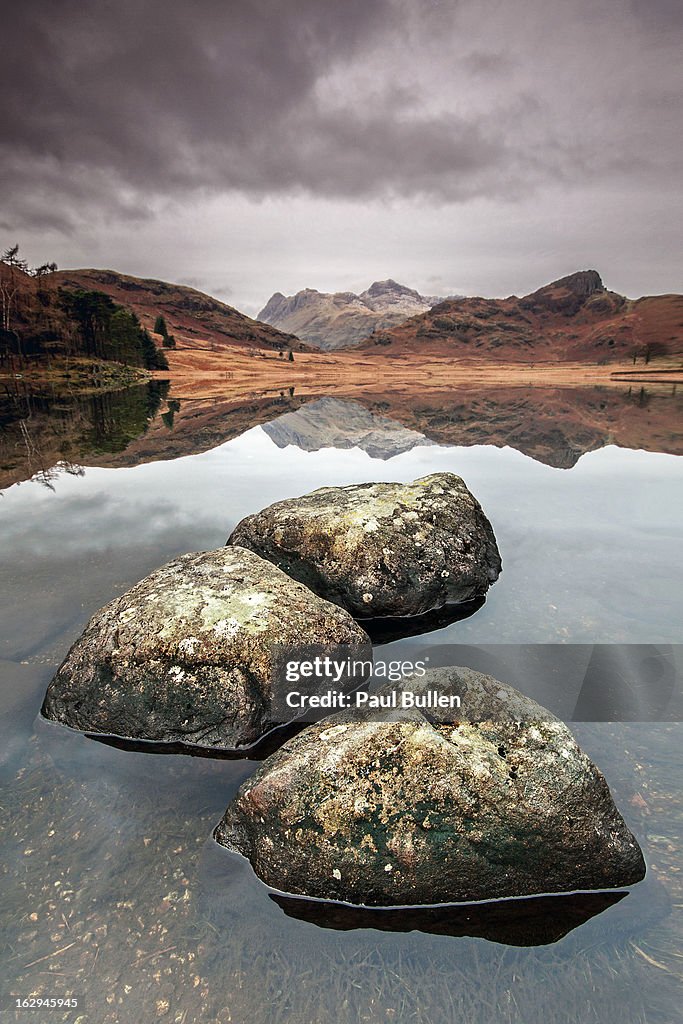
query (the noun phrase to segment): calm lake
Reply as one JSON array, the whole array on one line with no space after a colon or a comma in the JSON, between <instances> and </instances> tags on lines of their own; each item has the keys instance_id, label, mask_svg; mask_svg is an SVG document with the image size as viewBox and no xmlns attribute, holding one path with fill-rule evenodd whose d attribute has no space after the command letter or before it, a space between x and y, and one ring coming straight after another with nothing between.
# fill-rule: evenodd
<instances>
[{"instance_id":1,"label":"calm lake","mask_svg":"<svg viewBox=\"0 0 683 1024\"><path fill-rule=\"evenodd\" d=\"M163 382L115 394L76 398L13 391L0 398L0 778L2 785L2 1009L29 994L79 997L78 1012L36 1011L33 1019L257 1022L367 1021L675 1024L683 1001L683 889L680 854L683 835L683 660L682 399L674 387L516 390L407 396L278 394L189 398ZM275 501L327 485L386 480L407 481L439 470L459 473L481 503L495 530L504 571L477 613L421 634L382 638L381 657L429 657L431 664L468 664L510 682L564 718L607 777L618 806L645 851L649 876L621 898L453 908L437 913L355 913L282 897L261 884L246 863L217 847L210 835L237 788L257 767L256 760L203 758L122 750L47 723L37 717L47 683L92 613L158 566L184 552L220 547L240 518Z\"/></svg>"}]
</instances>

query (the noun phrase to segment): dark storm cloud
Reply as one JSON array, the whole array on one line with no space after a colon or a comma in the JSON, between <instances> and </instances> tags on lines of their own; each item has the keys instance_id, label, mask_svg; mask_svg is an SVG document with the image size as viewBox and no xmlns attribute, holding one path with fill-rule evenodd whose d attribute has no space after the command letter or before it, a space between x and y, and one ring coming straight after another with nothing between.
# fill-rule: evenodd
<instances>
[{"instance_id":1,"label":"dark storm cloud","mask_svg":"<svg viewBox=\"0 0 683 1024\"><path fill-rule=\"evenodd\" d=\"M410 116L411 93L396 81L383 95L369 95L353 105L325 105L315 91L323 76L410 22L404 6L391 0L312 0L182 4L148 0L88 5L76 0L18 6L6 28L0 72L2 187L6 205L0 220L6 224L15 219L58 225L73 211L96 202L114 203L118 213L143 214L151 197L197 190L240 190L256 196L299 189L320 195L361 196L390 190L400 194L442 190L459 198L476 192L503 160L503 145L492 124L451 114ZM475 59L486 68L486 54Z\"/></svg>"},{"instance_id":2,"label":"dark storm cloud","mask_svg":"<svg viewBox=\"0 0 683 1024\"><path fill-rule=\"evenodd\" d=\"M653 28L666 30L683 25L683 6L679 0L631 0L631 5L634 13L640 17L645 25Z\"/></svg>"},{"instance_id":3,"label":"dark storm cloud","mask_svg":"<svg viewBox=\"0 0 683 1024\"><path fill-rule=\"evenodd\" d=\"M560 117L554 116L552 86L517 73L518 64L543 65L545 38L553 46L563 36L541 0L518 4L521 24L535 26L534 44L520 59L507 52L506 22L470 42L460 38L463 31L476 35L491 16L473 0L440 3L425 0L207 0L189 4L166 0L129 0L85 4L80 0L38 0L18 6L5 19L0 81L0 186L3 198L0 226L63 226L91 207L139 218L164 199L236 191L255 197L292 193L338 198L429 195L452 201L478 196L513 198L539 182L630 167L632 174L646 173L650 159L645 145L629 165L628 151L608 138L604 153L564 115L565 95L559 95ZM676 21L677 3L617 0L618 13L660 28ZM572 0L577 23L594 5ZM643 109L656 104L657 96L643 90Z\"/></svg>"},{"instance_id":4,"label":"dark storm cloud","mask_svg":"<svg viewBox=\"0 0 683 1024\"><path fill-rule=\"evenodd\" d=\"M359 0L345 0L342 4L305 0L285 4L250 0L244 3L206 2L183 4L153 0L85 5L79 0L19 5L4 25L3 59L0 65L0 93L5 197L18 192L28 212L41 209L61 180L65 199L101 193L106 173L109 186L119 185L121 204L136 212L138 201L124 190L151 192L210 186L245 188L264 186L263 156L275 164L268 140L308 99L318 77L333 60L343 59L376 32L388 10L386 0L367 4Z\"/></svg>"}]
</instances>

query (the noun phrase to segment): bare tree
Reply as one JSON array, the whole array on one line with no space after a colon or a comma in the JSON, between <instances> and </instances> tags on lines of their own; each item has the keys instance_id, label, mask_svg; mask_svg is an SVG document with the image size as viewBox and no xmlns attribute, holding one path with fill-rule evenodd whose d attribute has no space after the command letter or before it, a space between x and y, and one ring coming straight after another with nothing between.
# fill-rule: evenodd
<instances>
[{"instance_id":1,"label":"bare tree","mask_svg":"<svg viewBox=\"0 0 683 1024\"><path fill-rule=\"evenodd\" d=\"M0 283L1 325L4 331L11 331L12 316L16 301L16 296L18 285L12 270L12 266L6 260L7 253L5 253L2 259L0 267Z\"/></svg>"},{"instance_id":2,"label":"bare tree","mask_svg":"<svg viewBox=\"0 0 683 1024\"><path fill-rule=\"evenodd\" d=\"M18 272L29 273L28 263L19 256L19 247L18 243L4 251L0 259L0 300L1 326L6 331L12 331L12 317L16 307L20 278Z\"/></svg>"}]
</instances>

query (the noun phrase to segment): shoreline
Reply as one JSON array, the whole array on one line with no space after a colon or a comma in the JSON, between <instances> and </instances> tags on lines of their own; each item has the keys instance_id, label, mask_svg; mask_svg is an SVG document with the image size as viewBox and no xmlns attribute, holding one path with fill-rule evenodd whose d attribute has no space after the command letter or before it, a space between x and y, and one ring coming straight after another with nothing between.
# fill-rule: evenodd
<instances>
[{"instance_id":1,"label":"shoreline","mask_svg":"<svg viewBox=\"0 0 683 1024\"><path fill-rule=\"evenodd\" d=\"M631 385L654 385L674 387L683 381L683 367L669 364L649 369L620 364L599 365L582 363L552 364L503 364L461 363L457 365L446 359L427 358L421 361L404 358L389 359L340 355L297 353L294 362L285 362L272 356L248 356L241 349L217 353L182 349L170 354L170 371L153 371L153 378L170 380L175 397L217 397L237 392L258 394L288 392L292 387L298 396L326 391L348 395L361 391L399 391L409 389L434 391L463 389L483 386L575 388L598 386L622 389Z\"/></svg>"},{"instance_id":2,"label":"shoreline","mask_svg":"<svg viewBox=\"0 0 683 1024\"><path fill-rule=\"evenodd\" d=\"M410 390L436 392L488 387L573 389L598 386L619 389L631 386L675 387L683 382L683 367L669 363L649 368L629 364L547 363L454 363L447 359L427 356L422 360L410 357L360 357L352 353L297 353L293 362L281 359L270 352L256 354L243 348L231 347L216 352L204 349L168 350L169 370L151 370L103 361L73 360L70 365L33 366L16 373L0 372L0 385L26 385L32 389L84 394L123 389L153 380L170 381L174 397L210 398L242 395L257 396L295 393L299 396L327 393L349 396L362 392L398 392Z\"/></svg>"},{"instance_id":3,"label":"shoreline","mask_svg":"<svg viewBox=\"0 0 683 1024\"><path fill-rule=\"evenodd\" d=\"M144 368L106 360L97 360L74 357L68 361L54 360L51 365L34 363L17 372L0 372L0 385L8 389L13 386L15 390L26 386L35 393L47 391L63 394L89 395L121 390L146 383L154 379L155 374Z\"/></svg>"}]
</instances>

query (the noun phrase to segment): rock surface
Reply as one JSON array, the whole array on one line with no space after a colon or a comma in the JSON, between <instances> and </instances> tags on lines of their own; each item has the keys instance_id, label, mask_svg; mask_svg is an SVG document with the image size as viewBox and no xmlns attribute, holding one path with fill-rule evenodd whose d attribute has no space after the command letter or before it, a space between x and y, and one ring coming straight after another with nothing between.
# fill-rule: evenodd
<instances>
[{"instance_id":1,"label":"rock surface","mask_svg":"<svg viewBox=\"0 0 683 1024\"><path fill-rule=\"evenodd\" d=\"M491 524L461 478L451 473L435 473L408 484L372 483L319 489L301 497L278 502L240 522L227 541L256 551L323 597L340 605L359 618L418 615L450 603L461 603L481 597L500 574L501 562Z\"/></svg>"},{"instance_id":2,"label":"rock surface","mask_svg":"<svg viewBox=\"0 0 683 1024\"><path fill-rule=\"evenodd\" d=\"M215 832L218 842L247 857L259 877L271 886L290 893L372 906L417 905L569 891L602 889L632 884L645 875L641 850L615 807L605 778L578 746L566 726L538 704L503 683L467 668L430 669L422 679L404 682L405 689L461 695L457 721L449 711L436 718L418 711L340 713L309 727L265 761L257 773L244 783Z\"/></svg>"},{"instance_id":3,"label":"rock surface","mask_svg":"<svg viewBox=\"0 0 683 1024\"><path fill-rule=\"evenodd\" d=\"M188 554L168 563L96 613L72 648L48 688L42 710L44 717L81 730L137 739L231 749L256 742L267 730L282 722L271 720L273 656L270 644L367 644L367 636L343 609L321 599L251 551L234 547Z\"/></svg>"}]
</instances>

